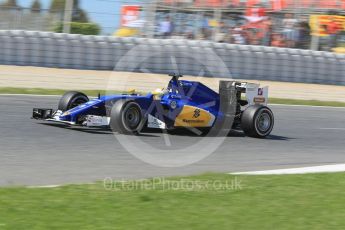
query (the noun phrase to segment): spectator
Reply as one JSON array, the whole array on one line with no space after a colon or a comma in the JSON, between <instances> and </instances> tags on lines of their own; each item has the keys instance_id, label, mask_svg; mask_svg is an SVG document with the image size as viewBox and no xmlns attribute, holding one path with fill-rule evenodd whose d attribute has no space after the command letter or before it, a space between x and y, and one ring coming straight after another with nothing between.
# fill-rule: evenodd
<instances>
[{"instance_id":1,"label":"spectator","mask_svg":"<svg viewBox=\"0 0 345 230\"><path fill-rule=\"evenodd\" d=\"M271 19L269 18L263 22L264 24L265 31L264 34L262 41L262 45L267 46L269 46L271 44L271 40L273 31L273 24Z\"/></svg>"},{"instance_id":2,"label":"spectator","mask_svg":"<svg viewBox=\"0 0 345 230\"><path fill-rule=\"evenodd\" d=\"M224 22L220 22L219 25L219 30L215 37L216 42L225 42L226 40L226 38L228 31L227 27Z\"/></svg>"},{"instance_id":3,"label":"spectator","mask_svg":"<svg viewBox=\"0 0 345 230\"><path fill-rule=\"evenodd\" d=\"M333 47L334 49L336 45L337 36L338 34L342 29L341 25L339 25L339 24L334 17L330 17L330 21L327 26L327 32L329 41L329 45L330 51Z\"/></svg>"},{"instance_id":4,"label":"spectator","mask_svg":"<svg viewBox=\"0 0 345 230\"><path fill-rule=\"evenodd\" d=\"M271 46L274 47L285 47L286 45L285 40L284 42L284 38L281 34L277 33L273 33L275 34L272 34L272 39Z\"/></svg>"},{"instance_id":5,"label":"spectator","mask_svg":"<svg viewBox=\"0 0 345 230\"><path fill-rule=\"evenodd\" d=\"M286 14L285 17L285 19L283 19L283 31L282 31L286 40L287 45L290 49L291 48L295 47L296 39L298 35L297 36L296 28L298 21L297 19L294 19L292 14Z\"/></svg>"},{"instance_id":6,"label":"spectator","mask_svg":"<svg viewBox=\"0 0 345 230\"><path fill-rule=\"evenodd\" d=\"M209 40L209 39L211 35L211 33L209 29L205 28L201 28L198 34L197 35L197 39L202 40Z\"/></svg>"},{"instance_id":7,"label":"spectator","mask_svg":"<svg viewBox=\"0 0 345 230\"><path fill-rule=\"evenodd\" d=\"M244 45L246 44L246 40L242 33L242 29L240 28L235 28L233 31L232 35L232 39L234 44Z\"/></svg>"},{"instance_id":8,"label":"spectator","mask_svg":"<svg viewBox=\"0 0 345 230\"><path fill-rule=\"evenodd\" d=\"M306 49L310 48L311 38L311 29L309 25L309 17L301 18L301 22L294 17L294 14L289 13L284 15L282 20L280 14L275 13L271 13L270 16L262 15L259 20L252 21L248 20L248 16L242 16L227 14L222 17L222 21L218 23L209 15L198 15L190 18L194 20L187 20L185 16L181 17L181 15L174 17L175 24L169 16L165 16L163 20L158 23L158 31L161 37L165 38L167 37L181 39L189 39L210 40L220 42L232 43L242 45L258 45L293 48ZM333 16L332 21L328 24L319 26L325 31L325 36L320 37L319 42L321 50L330 50L336 45L337 35L340 29L340 25ZM194 30L197 25L198 31Z\"/></svg>"},{"instance_id":9,"label":"spectator","mask_svg":"<svg viewBox=\"0 0 345 230\"><path fill-rule=\"evenodd\" d=\"M296 48L303 49L308 49L310 45L311 39L310 33L311 33L309 24L307 23L309 22L301 22L300 24L299 22L298 33L298 40L296 46Z\"/></svg>"},{"instance_id":10,"label":"spectator","mask_svg":"<svg viewBox=\"0 0 345 230\"><path fill-rule=\"evenodd\" d=\"M321 25L322 30L325 31L325 36L320 37L319 40L319 45L318 50L325 51L329 51L330 49L329 44L330 46L329 40L330 42L328 31L328 26L326 25Z\"/></svg>"},{"instance_id":11,"label":"spectator","mask_svg":"<svg viewBox=\"0 0 345 230\"><path fill-rule=\"evenodd\" d=\"M165 38L170 37L172 35L173 29L173 25L171 21L169 16L167 16L164 21L160 22L159 31L162 37Z\"/></svg>"}]
</instances>

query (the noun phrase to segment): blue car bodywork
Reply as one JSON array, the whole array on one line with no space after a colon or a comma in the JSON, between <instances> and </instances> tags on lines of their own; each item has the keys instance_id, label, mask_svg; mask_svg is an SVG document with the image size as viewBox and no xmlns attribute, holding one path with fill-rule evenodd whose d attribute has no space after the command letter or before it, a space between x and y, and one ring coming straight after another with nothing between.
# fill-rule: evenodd
<instances>
[{"instance_id":1,"label":"blue car bodywork","mask_svg":"<svg viewBox=\"0 0 345 230\"><path fill-rule=\"evenodd\" d=\"M151 93L144 95L130 94L101 96L62 113L58 118L58 121L64 122L72 124L76 124L79 117L89 115L102 116L107 116L112 105L119 100L132 100L139 104L144 114L149 114L155 117L159 117L164 115L164 120L168 127L172 128L176 118L185 106L193 106L207 111L215 117L220 117L222 115L219 110L220 99L219 94L215 92L211 89L199 82L187 81L177 81L172 78L167 88L168 93L164 94L159 101L155 100L155 96Z\"/></svg>"},{"instance_id":2,"label":"blue car bodywork","mask_svg":"<svg viewBox=\"0 0 345 230\"><path fill-rule=\"evenodd\" d=\"M92 127L101 126L109 126L113 128L112 121L119 120L121 128L129 126L121 123L126 122L127 116L129 122L141 121L136 123L136 127L141 124L139 131L145 126L149 128L168 129L173 129L182 127L187 128L211 128L215 126L217 122L229 129L235 128L241 124L242 108L246 106L263 106L267 104L268 88L261 88L256 84L244 83L232 81L220 81L219 94L200 82L180 80L181 75L173 75L167 87L159 93L150 93L146 95L132 94L110 95L101 96L79 104L72 108L54 111L50 109L34 109L32 118L64 123L71 125L79 125ZM273 129L273 115L267 107L258 109L264 109L264 115L260 115L263 112L252 110L256 113L251 115L248 111L249 123L256 125L256 123L268 130L261 136L265 136ZM129 101L133 104L131 109L121 112ZM113 110L118 107L118 113L114 115ZM272 127L267 127L267 122L272 123ZM246 99L241 98L243 93L245 93ZM248 127L249 132L254 127ZM256 114L262 117L255 118ZM258 119L253 123L253 118ZM115 124L116 129L120 126ZM79 93L83 95L88 99L86 95Z\"/></svg>"}]
</instances>

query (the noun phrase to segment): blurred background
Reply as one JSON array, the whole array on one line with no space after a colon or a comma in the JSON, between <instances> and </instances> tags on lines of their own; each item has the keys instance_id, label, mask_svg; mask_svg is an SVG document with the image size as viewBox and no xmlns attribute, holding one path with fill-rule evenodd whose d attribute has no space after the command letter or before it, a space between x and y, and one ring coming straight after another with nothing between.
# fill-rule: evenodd
<instances>
[{"instance_id":1,"label":"blurred background","mask_svg":"<svg viewBox=\"0 0 345 230\"><path fill-rule=\"evenodd\" d=\"M345 0L216 0L128 0L30 0L5 0L0 2L0 30L23 30L48 31L92 35L105 35L123 37L139 37L207 40L225 43L307 49L329 51L340 53L345 53Z\"/></svg>"}]
</instances>

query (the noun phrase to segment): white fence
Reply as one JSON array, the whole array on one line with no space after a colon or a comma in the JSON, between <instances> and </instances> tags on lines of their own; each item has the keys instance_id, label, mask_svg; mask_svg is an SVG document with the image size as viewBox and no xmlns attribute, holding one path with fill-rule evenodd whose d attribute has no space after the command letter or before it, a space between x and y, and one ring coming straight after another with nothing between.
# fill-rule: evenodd
<instances>
[{"instance_id":1,"label":"white fence","mask_svg":"<svg viewBox=\"0 0 345 230\"><path fill-rule=\"evenodd\" d=\"M248 79L314 83L345 85L345 55L331 53L306 50L287 49L258 46L246 46L202 41L145 39L141 38L119 38L103 36L88 36L26 31L0 31L0 64L83 69L108 70L164 73L178 72L184 75L226 77L242 79Z\"/></svg>"}]
</instances>

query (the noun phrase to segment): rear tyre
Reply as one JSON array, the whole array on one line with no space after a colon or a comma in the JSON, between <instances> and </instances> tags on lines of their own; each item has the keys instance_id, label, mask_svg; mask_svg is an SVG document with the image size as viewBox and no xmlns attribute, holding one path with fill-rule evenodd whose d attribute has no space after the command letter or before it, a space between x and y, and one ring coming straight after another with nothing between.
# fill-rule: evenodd
<instances>
[{"instance_id":1,"label":"rear tyre","mask_svg":"<svg viewBox=\"0 0 345 230\"><path fill-rule=\"evenodd\" d=\"M274 126L274 116L272 112L268 107L260 105L253 105L255 106L250 106L242 113L241 122L241 126L245 134L250 137L261 138L267 137L272 131Z\"/></svg>"},{"instance_id":2,"label":"rear tyre","mask_svg":"<svg viewBox=\"0 0 345 230\"><path fill-rule=\"evenodd\" d=\"M119 100L113 106L111 110L110 119L110 126L113 131L116 132L128 135L138 134L141 130L142 129L144 120L141 108L139 104L133 101Z\"/></svg>"},{"instance_id":3,"label":"rear tyre","mask_svg":"<svg viewBox=\"0 0 345 230\"><path fill-rule=\"evenodd\" d=\"M71 91L65 93L60 100L58 106L58 110L62 111L63 112L67 111L73 108L85 103L89 101L89 98L84 94L80 92Z\"/></svg>"}]
</instances>

